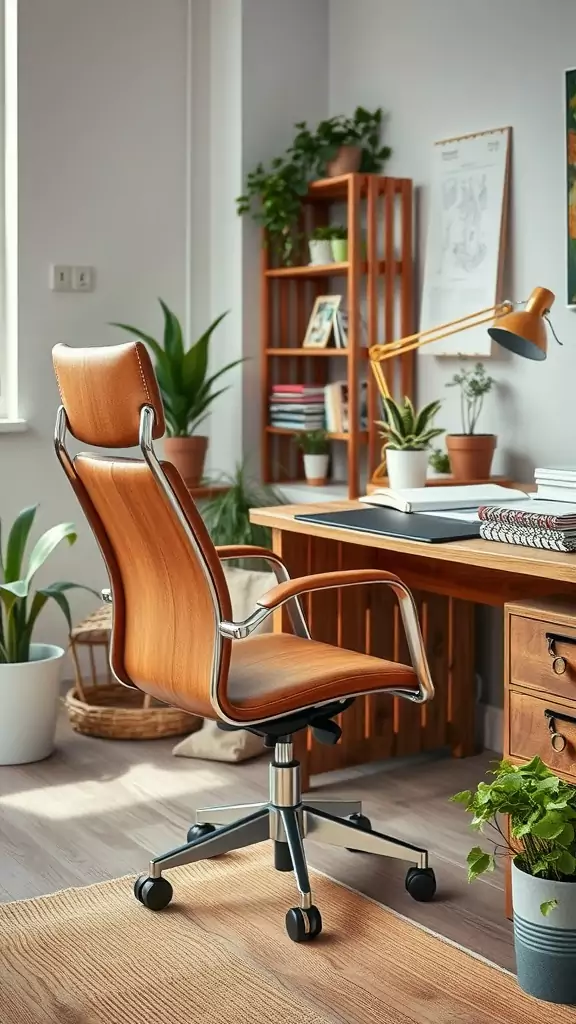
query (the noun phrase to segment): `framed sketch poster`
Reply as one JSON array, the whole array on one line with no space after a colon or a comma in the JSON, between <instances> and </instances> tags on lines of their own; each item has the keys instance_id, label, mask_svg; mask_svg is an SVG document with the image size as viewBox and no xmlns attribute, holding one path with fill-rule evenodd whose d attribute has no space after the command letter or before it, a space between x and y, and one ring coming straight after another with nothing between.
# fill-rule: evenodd
<instances>
[{"instance_id":1,"label":"framed sketch poster","mask_svg":"<svg viewBox=\"0 0 576 1024\"><path fill-rule=\"evenodd\" d=\"M420 330L428 330L491 306L502 299L501 290L508 195L510 127L493 130L440 141L434 145L428 234L427 239ZM475 326L426 346L423 354L484 357L491 355L492 343L484 325Z\"/></svg>"},{"instance_id":2,"label":"framed sketch poster","mask_svg":"<svg viewBox=\"0 0 576 1024\"><path fill-rule=\"evenodd\" d=\"M567 264L567 304L572 307L576 307L576 68L565 71L565 113L566 135L566 163L567 245L566 252Z\"/></svg>"}]
</instances>

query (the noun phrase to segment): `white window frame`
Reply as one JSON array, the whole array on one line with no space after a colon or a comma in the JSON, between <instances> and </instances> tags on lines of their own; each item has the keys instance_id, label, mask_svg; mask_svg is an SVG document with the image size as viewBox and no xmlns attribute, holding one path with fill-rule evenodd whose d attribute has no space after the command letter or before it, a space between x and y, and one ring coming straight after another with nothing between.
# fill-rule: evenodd
<instances>
[{"instance_id":1,"label":"white window frame","mask_svg":"<svg viewBox=\"0 0 576 1024\"><path fill-rule=\"evenodd\" d=\"M17 119L18 23L17 0L0 0L0 52L4 66L0 70L0 138L3 150L3 160L0 155L0 429L19 429L25 424L19 419L18 398L18 365L17 350L18 328L18 155Z\"/></svg>"}]
</instances>

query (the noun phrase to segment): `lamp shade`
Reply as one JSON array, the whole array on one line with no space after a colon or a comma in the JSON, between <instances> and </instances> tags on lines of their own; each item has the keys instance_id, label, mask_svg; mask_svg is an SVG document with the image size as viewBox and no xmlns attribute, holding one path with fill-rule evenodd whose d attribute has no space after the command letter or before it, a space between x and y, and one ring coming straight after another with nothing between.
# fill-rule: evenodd
<instances>
[{"instance_id":1,"label":"lamp shade","mask_svg":"<svg viewBox=\"0 0 576 1024\"><path fill-rule=\"evenodd\" d=\"M554 293L542 287L537 287L531 293L524 310L510 312L496 319L492 327L488 329L489 336L502 347L516 354L532 360L545 360L547 352L547 332L544 318L550 310L555 298Z\"/></svg>"}]
</instances>

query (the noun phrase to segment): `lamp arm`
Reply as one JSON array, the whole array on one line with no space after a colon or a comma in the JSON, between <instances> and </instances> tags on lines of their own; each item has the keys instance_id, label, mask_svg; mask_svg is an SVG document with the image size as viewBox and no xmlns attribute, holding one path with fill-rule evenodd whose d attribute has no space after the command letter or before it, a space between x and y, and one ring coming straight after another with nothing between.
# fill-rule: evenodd
<instances>
[{"instance_id":1,"label":"lamp arm","mask_svg":"<svg viewBox=\"0 0 576 1024\"><path fill-rule=\"evenodd\" d=\"M390 392L383 372L380 363L389 359L406 354L423 346L471 327L478 326L491 320L496 316L503 315L512 311L514 307L510 301L504 301L476 312L427 330L421 331L388 344L374 345L369 348L369 358L381 394L385 397L390 397Z\"/></svg>"}]
</instances>

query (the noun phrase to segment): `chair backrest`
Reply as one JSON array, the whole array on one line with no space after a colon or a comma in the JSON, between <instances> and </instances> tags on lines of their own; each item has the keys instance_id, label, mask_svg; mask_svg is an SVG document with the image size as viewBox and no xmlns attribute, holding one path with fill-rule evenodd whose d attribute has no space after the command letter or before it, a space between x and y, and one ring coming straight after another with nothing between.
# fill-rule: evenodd
<instances>
[{"instance_id":1,"label":"chair backrest","mask_svg":"<svg viewBox=\"0 0 576 1024\"><path fill-rule=\"evenodd\" d=\"M172 464L157 461L151 442L164 434L165 424L162 403L148 351L139 341L117 346L85 349L58 345L53 349L53 361L62 403L56 430L56 450L100 547L108 571L113 599L113 625L111 645L111 668L118 679L164 701L205 717L218 718L219 694L226 689L231 641L219 635L218 622L232 617L230 598L220 561L198 511L180 475ZM65 445L66 431L85 444L111 449L140 446L145 459L82 453L71 459Z\"/></svg>"}]
</instances>

